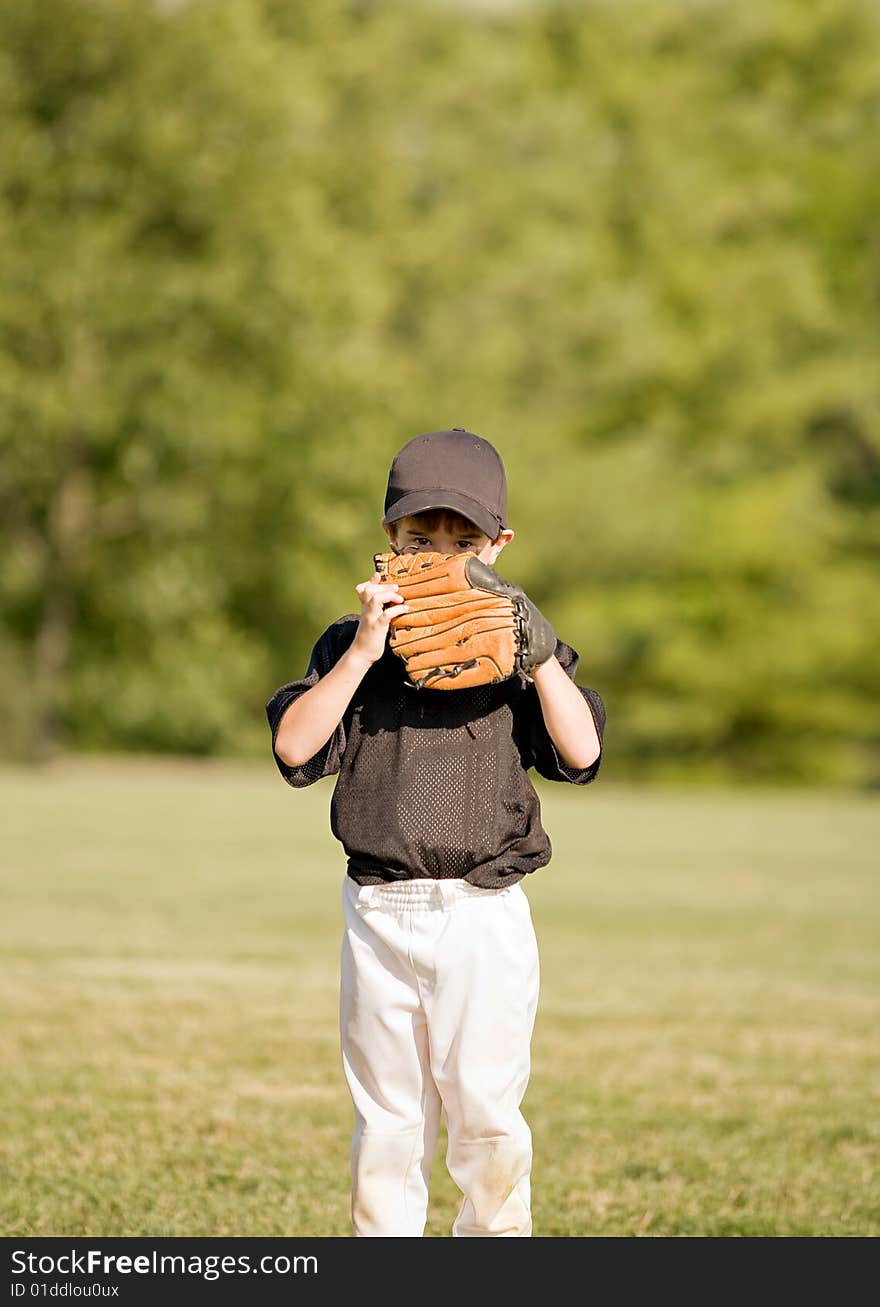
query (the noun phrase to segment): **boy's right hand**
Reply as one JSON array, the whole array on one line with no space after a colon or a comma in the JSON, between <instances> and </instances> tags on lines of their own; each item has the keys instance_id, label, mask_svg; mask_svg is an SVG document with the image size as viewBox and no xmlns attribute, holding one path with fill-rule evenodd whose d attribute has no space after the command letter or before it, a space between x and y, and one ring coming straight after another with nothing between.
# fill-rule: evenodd
<instances>
[{"instance_id":1,"label":"boy's right hand","mask_svg":"<svg viewBox=\"0 0 880 1307\"><path fill-rule=\"evenodd\" d=\"M370 663L377 661L383 654L389 629L389 624L392 618L410 609L403 601L403 596L394 585L380 583L380 574L375 570L371 579L354 587L361 600L361 615L352 648L368 659Z\"/></svg>"}]
</instances>

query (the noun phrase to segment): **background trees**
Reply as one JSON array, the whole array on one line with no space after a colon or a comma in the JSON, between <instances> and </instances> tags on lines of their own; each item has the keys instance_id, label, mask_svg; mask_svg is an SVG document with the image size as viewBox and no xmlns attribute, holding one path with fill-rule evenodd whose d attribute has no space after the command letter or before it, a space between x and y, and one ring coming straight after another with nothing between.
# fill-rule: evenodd
<instances>
[{"instance_id":1,"label":"background trees","mask_svg":"<svg viewBox=\"0 0 880 1307\"><path fill-rule=\"evenodd\" d=\"M507 463L514 542L503 561L581 654L581 677L609 702L608 758L618 774L812 781L876 786L880 777L876 658L880 484L878 373L880 15L871 0L608 3L478 6L399 2L303 5L273 0L49 0L0 8L0 451L2 517L0 691L7 754L44 758L56 748L264 753L264 701L279 682L301 674L317 634L353 601L376 548L388 462L409 436L440 425L466 425L496 443Z\"/></svg>"}]
</instances>

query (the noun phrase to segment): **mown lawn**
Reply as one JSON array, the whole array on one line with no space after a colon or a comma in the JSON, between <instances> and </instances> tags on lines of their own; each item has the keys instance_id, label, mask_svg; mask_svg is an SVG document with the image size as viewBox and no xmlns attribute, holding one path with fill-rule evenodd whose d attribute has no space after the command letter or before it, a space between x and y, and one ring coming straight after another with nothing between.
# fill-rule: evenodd
<instances>
[{"instance_id":1,"label":"mown lawn","mask_svg":"<svg viewBox=\"0 0 880 1307\"><path fill-rule=\"evenodd\" d=\"M1 769L2 840L2 1231L3 1235L279 1236L348 1234L348 1152L351 1110L339 1060L336 1016L342 861L326 817L332 781L296 793L284 785L268 757L263 765L75 758L41 772ZM880 907L877 884L880 805L869 798L825 793L622 788L601 778L585 790L547 784L540 790L555 860L526 882L542 953L542 990L525 1111L534 1135L533 1205L536 1235L877 1235L880 1231L877 1092L880 1087ZM447 1236L458 1200L443 1163L443 1140L435 1166L429 1235Z\"/></svg>"}]
</instances>

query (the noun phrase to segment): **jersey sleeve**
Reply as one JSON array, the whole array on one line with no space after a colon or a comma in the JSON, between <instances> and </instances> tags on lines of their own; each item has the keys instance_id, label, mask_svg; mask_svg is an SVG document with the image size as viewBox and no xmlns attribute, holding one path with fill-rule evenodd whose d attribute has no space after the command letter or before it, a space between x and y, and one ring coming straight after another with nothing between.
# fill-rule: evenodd
<instances>
[{"instance_id":1,"label":"jersey sleeve","mask_svg":"<svg viewBox=\"0 0 880 1307\"><path fill-rule=\"evenodd\" d=\"M307 761L297 766L290 766L279 757L275 747L278 730L283 716L294 701L318 683L332 668L354 639L358 618L348 617L340 619L325 631L314 646L305 676L280 687L266 703L266 712L271 731L273 756L284 781L296 788L303 788L323 778L339 772L347 738L345 714L326 743Z\"/></svg>"},{"instance_id":2,"label":"jersey sleeve","mask_svg":"<svg viewBox=\"0 0 880 1307\"><path fill-rule=\"evenodd\" d=\"M546 726L536 686L532 683L524 688L525 739L527 750L524 760L546 779L584 785L596 778L604 753L603 741L606 715L604 703L596 690L578 684L577 688L586 701L592 714L600 744L600 754L589 767L582 769L570 767L562 761ZM558 639L555 654L563 669L573 682L578 666L579 654L571 647Z\"/></svg>"}]
</instances>

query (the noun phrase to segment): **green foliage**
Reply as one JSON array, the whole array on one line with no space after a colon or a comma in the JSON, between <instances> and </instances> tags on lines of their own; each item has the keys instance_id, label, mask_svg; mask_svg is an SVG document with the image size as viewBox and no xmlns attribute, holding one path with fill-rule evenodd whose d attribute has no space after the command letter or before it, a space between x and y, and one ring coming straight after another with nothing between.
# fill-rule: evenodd
<instances>
[{"instance_id":1,"label":"green foliage","mask_svg":"<svg viewBox=\"0 0 880 1307\"><path fill-rule=\"evenodd\" d=\"M0 9L0 105L11 146L0 154L0 497L9 546L0 560L1 676L10 750L40 756L60 738L73 747L266 753L263 702L279 682L302 674L313 640L335 616L356 606L353 586L370 572L389 459L409 436L440 425L466 425L498 444L508 468L514 540L498 569L524 584L582 658L581 676L607 698L608 764L619 773L879 784L880 728L874 633L880 618L880 423L877 213L880 209L880 15L871 0L583 3L497 6L232 0L147 5L138 0L48 0Z\"/></svg>"}]
</instances>

